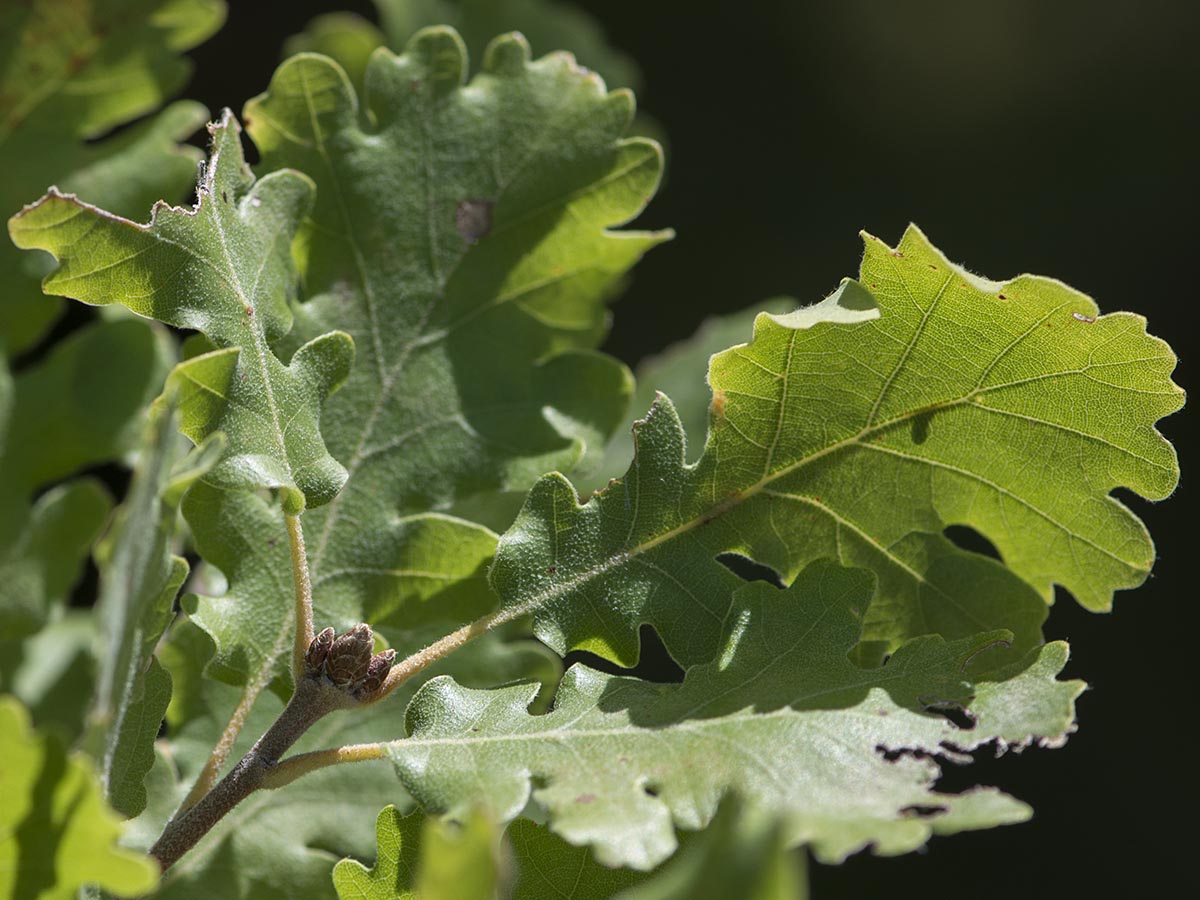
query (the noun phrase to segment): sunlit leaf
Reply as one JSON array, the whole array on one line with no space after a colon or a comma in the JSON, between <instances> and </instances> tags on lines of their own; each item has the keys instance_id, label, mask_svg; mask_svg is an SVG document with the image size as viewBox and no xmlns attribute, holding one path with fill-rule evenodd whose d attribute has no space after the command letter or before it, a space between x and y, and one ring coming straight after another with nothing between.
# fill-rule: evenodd
<instances>
[{"instance_id":1,"label":"sunlit leaf","mask_svg":"<svg viewBox=\"0 0 1200 900\"><path fill-rule=\"evenodd\" d=\"M119 819L106 805L100 788L86 758L68 754L59 740L32 732L26 710L11 697L0 697L0 794L5 800L0 806L0 896L68 900L84 885L95 885L125 896L140 895L152 889L157 881L157 865L144 856L115 846L122 829Z\"/></svg>"},{"instance_id":2,"label":"sunlit leaf","mask_svg":"<svg viewBox=\"0 0 1200 900\"><path fill-rule=\"evenodd\" d=\"M705 452L694 466L684 463L684 434L671 404L662 398L635 428L637 454L627 474L582 508L566 479L550 474L534 488L515 526L503 537L490 575L508 614L533 614L539 636L561 653L580 646L629 665L638 658L637 627L644 621L656 625L672 655L685 664L712 656L737 581L714 557L732 551L772 567L788 582L810 561L824 557L871 569L880 581L863 636L893 646L913 635L936 632L950 639L1000 627L1014 632L1014 645L990 663L1018 659L1041 641L1040 627L1053 583L1063 585L1088 609L1108 609L1114 591L1140 585L1154 560L1153 546L1140 519L1108 494L1119 486L1156 500L1170 493L1179 477L1175 454L1153 425L1182 404L1182 393L1169 379L1176 359L1164 342L1147 335L1143 318L1126 312L1099 316L1092 300L1057 281L1025 275L1005 283L986 282L949 263L914 227L895 250L867 237L860 283L849 281L822 303L784 316L759 316L752 342L714 356L708 380L714 392ZM969 525L994 542L1004 564L959 549L941 534L948 525Z\"/></svg>"}]
</instances>

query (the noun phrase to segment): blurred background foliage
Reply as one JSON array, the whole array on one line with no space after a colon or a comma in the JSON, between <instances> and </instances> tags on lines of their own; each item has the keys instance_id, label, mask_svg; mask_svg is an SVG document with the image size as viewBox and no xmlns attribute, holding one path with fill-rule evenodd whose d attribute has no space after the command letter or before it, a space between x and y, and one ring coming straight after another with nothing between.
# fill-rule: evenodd
<instances>
[{"instance_id":1,"label":"blurred background foliage","mask_svg":"<svg viewBox=\"0 0 1200 900\"><path fill-rule=\"evenodd\" d=\"M909 220L919 223L947 255L998 280L1025 271L1055 276L1095 296L1102 310L1130 309L1148 316L1151 331L1170 340L1182 360L1175 379L1188 388L1196 337L1193 284L1196 133L1200 108L1200 4L1186 0L914 0L743 1L737 4L648 3L643 0L582 0L558 5L571 28L585 22L579 58L618 85L637 85L642 130L667 144L667 180L638 225L676 228L678 239L646 257L616 307L607 349L631 365L694 332L706 318L784 295L815 302L858 267L860 228L894 241ZM1118 598L1113 616L1094 616L1065 601L1052 610L1046 635L1074 642L1070 674L1094 686L1080 703L1081 731L1062 749L947 774L947 790L992 780L1037 809L1033 824L935 840L924 855L885 860L859 855L840 868L810 867L814 898L905 897L959 889L974 897L1150 894L1189 871L1190 829L1177 823L1181 799L1196 796L1186 689L1192 671L1186 625L1195 592L1190 564L1195 525L1189 517L1191 457L1187 411L1162 428L1178 446L1185 475L1180 493L1161 507L1125 497L1152 530L1161 556L1153 578L1136 594ZM233 3L225 29L190 53L197 69L183 96L235 111L264 88L286 47L319 46L294 37L316 15L349 10L369 20L361 48L437 19L455 24L452 0L380 0L384 16L369 2L260 0ZM523 27L537 55L550 51L557 21L506 22L496 13L496 30ZM532 4L511 0L496 5L527 17ZM466 34L476 54L484 36Z\"/></svg>"}]
</instances>

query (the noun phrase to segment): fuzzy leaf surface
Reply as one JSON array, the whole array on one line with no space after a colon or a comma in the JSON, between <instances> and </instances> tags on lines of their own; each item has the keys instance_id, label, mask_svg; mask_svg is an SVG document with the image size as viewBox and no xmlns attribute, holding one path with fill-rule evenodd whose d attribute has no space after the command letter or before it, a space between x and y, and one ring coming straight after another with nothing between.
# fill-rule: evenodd
<instances>
[{"instance_id":1,"label":"fuzzy leaf surface","mask_svg":"<svg viewBox=\"0 0 1200 900\"><path fill-rule=\"evenodd\" d=\"M193 209L156 204L147 225L138 224L54 191L10 220L10 232L18 246L51 251L61 265L43 281L44 290L94 304L122 303L134 312L178 327L200 330L218 349L182 362L170 377L180 395L182 431L197 444L217 430L226 434L227 454L208 474L207 479L230 488L279 488L291 513L329 501L345 482L345 470L329 455L317 429L321 401L345 379L353 358L353 342L340 331L321 335L296 351L286 366L269 346L289 331L292 319L287 300L295 285L289 250L293 232L312 199L312 182L300 173L282 170L255 181L244 161L238 125L229 111L212 127L212 154Z\"/></svg>"},{"instance_id":2,"label":"fuzzy leaf surface","mask_svg":"<svg viewBox=\"0 0 1200 900\"><path fill-rule=\"evenodd\" d=\"M871 574L819 561L805 570L787 592L758 582L737 591L721 653L715 661L692 667L678 688L609 675L576 664L563 678L551 713L529 715L530 688L520 686L490 691L467 690L445 677L424 685L408 709L409 738L388 745L401 782L428 811L454 811L483 807L503 822L518 816L531 800L548 814L551 829L571 843L592 845L600 863L650 869L676 849L675 826L698 830L711 820L722 797L735 792L750 805L781 817L788 844L808 843L819 858L834 862L871 844L882 854L904 853L922 845L931 834L998 825L1027 819L1029 807L989 788L948 795L932 790L940 771L931 757L947 745L968 750L996 740L1001 746L1060 741L1070 728L1081 683L1054 680L1066 660L1065 644L1052 644L1033 652L1023 672L993 688L1002 715L975 709L971 697L984 689L967 681L964 671L971 659L991 652L1004 632L948 642L934 635L903 644L879 669L859 668L846 655L859 639L872 588ZM960 704L976 717L974 728L963 729L929 709ZM886 760L879 748L927 753Z\"/></svg>"},{"instance_id":3,"label":"fuzzy leaf surface","mask_svg":"<svg viewBox=\"0 0 1200 900\"><path fill-rule=\"evenodd\" d=\"M31 729L27 712L14 698L0 696L0 794L5 798L0 808L0 896L70 900L86 884L127 896L140 895L152 889L157 881L157 865L146 856L116 846L122 830L120 819L108 808L86 757L68 754L56 737L43 737Z\"/></svg>"},{"instance_id":4,"label":"fuzzy leaf surface","mask_svg":"<svg viewBox=\"0 0 1200 900\"><path fill-rule=\"evenodd\" d=\"M109 130L152 111L181 88L191 68L182 53L210 37L224 20L225 6L221 0L107 0L84 4L73 0L36 0L30 3L5 3L0 11L0 164L6 176L0 181L0 214L6 217L53 184L125 216L142 215L158 198L178 199L193 182L198 152L178 144L203 124L208 112L196 103L178 103L117 136L95 141ZM0 241L0 281L6 288L0 307L0 334L11 353L30 347L56 315L60 305L42 296L37 281L44 272L38 261Z\"/></svg>"},{"instance_id":5,"label":"fuzzy leaf surface","mask_svg":"<svg viewBox=\"0 0 1200 900\"><path fill-rule=\"evenodd\" d=\"M662 159L656 144L620 139L633 107L626 92L609 93L560 54L530 63L527 46L515 36L495 43L480 75L464 86L466 58L458 37L445 29L423 32L402 57L379 50L369 67L365 110L341 71L324 57L300 56L281 65L267 93L247 106L246 117L266 168L297 167L317 181L317 201L301 233L307 301L297 306L293 344L336 327L354 335L359 358L345 386L326 403L321 435L350 473L343 497L304 518L319 623L343 627L360 621L412 630L434 622L457 623L486 613L495 602L481 576L495 537L477 526L423 513L463 495L505 487L525 490L540 473L596 457L622 416L631 386L625 367L591 349L607 327L605 300L628 267L666 235L606 230L638 213L657 184ZM270 573L287 572L283 524L254 497L192 496L185 508L206 559L222 569L230 585L225 597L198 600L196 619L217 638L225 680L271 678L287 656L291 587Z\"/></svg>"},{"instance_id":6,"label":"fuzzy leaf surface","mask_svg":"<svg viewBox=\"0 0 1200 900\"><path fill-rule=\"evenodd\" d=\"M324 900L331 894L330 875L334 861L343 857L372 858L375 847L374 821L382 803L393 803L405 810L412 804L385 760L326 768L239 805L165 876L158 896L170 900L200 900L217 896L234 900ZM210 637L185 620L174 627L159 657L175 683L167 718L168 737L147 780L150 804L132 824L128 845L149 848L175 808L190 789L243 693L204 675L215 650ZM549 697L561 671L541 646L516 635L493 634L467 648L428 674L453 673L458 680L480 687L538 679ZM298 753L352 743L391 740L402 728L402 707L424 679L417 678L384 703L331 715L316 724L294 749ZM258 698L230 756L231 765L271 723L282 707L280 699L269 691Z\"/></svg>"},{"instance_id":7,"label":"fuzzy leaf surface","mask_svg":"<svg viewBox=\"0 0 1200 900\"><path fill-rule=\"evenodd\" d=\"M759 316L752 342L714 356L708 380L714 391L706 450L695 465L685 465L682 429L670 403L662 398L636 427L637 455L627 474L582 508L566 479L550 474L536 485L514 527L503 536L490 576L508 615L533 613L538 635L560 653L580 646L630 666L637 657L637 627L654 623L674 657L686 665L712 656L736 581L713 558L728 551L775 568L787 582L810 560L828 557L873 570L880 581L863 637L892 647L912 635L937 632L950 639L1000 627L1014 632L1014 647L991 662L1012 662L1038 643L1052 585L1061 584L1089 609L1108 609L1114 591L1140 585L1153 563L1153 546L1141 521L1108 492L1122 486L1152 500L1168 496L1179 477L1174 451L1153 426L1182 405L1182 392L1169 379L1176 359L1165 343L1146 334L1144 318L1126 312L1099 316L1093 300L1054 280L1024 275L1003 284L984 281L951 264L913 226L895 250L868 236L859 283L848 281L823 303L782 316ZM941 534L951 524L973 527L994 543L1005 564L960 550Z\"/></svg>"}]
</instances>

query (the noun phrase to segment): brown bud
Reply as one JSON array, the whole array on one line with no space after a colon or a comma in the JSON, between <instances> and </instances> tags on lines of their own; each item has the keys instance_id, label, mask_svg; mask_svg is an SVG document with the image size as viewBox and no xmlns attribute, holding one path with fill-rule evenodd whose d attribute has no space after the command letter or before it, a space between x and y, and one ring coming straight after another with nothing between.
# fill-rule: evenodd
<instances>
[{"instance_id":1,"label":"brown bud","mask_svg":"<svg viewBox=\"0 0 1200 900\"><path fill-rule=\"evenodd\" d=\"M388 674L395 658L395 649L387 649L371 658L365 678L355 693L360 697L367 697L379 690Z\"/></svg>"},{"instance_id":2,"label":"brown bud","mask_svg":"<svg viewBox=\"0 0 1200 900\"><path fill-rule=\"evenodd\" d=\"M349 687L365 679L372 656L373 636L371 628L365 624L359 624L334 640L328 654L325 665L325 673L336 686Z\"/></svg>"},{"instance_id":3,"label":"brown bud","mask_svg":"<svg viewBox=\"0 0 1200 900\"><path fill-rule=\"evenodd\" d=\"M327 627L317 635L310 643L305 655L305 661L307 674L315 677L321 673L333 642L335 633L333 627Z\"/></svg>"}]
</instances>

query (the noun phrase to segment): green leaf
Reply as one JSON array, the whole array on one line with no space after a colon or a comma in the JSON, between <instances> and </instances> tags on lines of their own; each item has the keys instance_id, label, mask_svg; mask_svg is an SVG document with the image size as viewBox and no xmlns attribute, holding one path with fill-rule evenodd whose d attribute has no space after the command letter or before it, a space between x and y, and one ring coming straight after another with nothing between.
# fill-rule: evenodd
<instances>
[{"instance_id":1,"label":"green leaf","mask_svg":"<svg viewBox=\"0 0 1200 900\"><path fill-rule=\"evenodd\" d=\"M284 55L288 57L303 53L315 53L331 58L341 66L358 94L362 95L368 62L375 49L388 43L385 35L373 24L355 13L345 12L321 14L309 22L304 31L292 36L285 42ZM394 46L403 47L406 40Z\"/></svg>"},{"instance_id":2,"label":"green leaf","mask_svg":"<svg viewBox=\"0 0 1200 900\"><path fill-rule=\"evenodd\" d=\"M617 895L617 900L718 900L734 896L748 900L806 900L808 895L803 856L786 848L779 821L756 810L747 808L733 798L723 803L712 823L688 842L650 879Z\"/></svg>"},{"instance_id":3,"label":"green leaf","mask_svg":"<svg viewBox=\"0 0 1200 900\"><path fill-rule=\"evenodd\" d=\"M464 87L465 53L453 31L433 29L420 34L402 57L378 51L367 74L368 106L362 111L343 73L326 59L303 55L281 65L267 94L247 106L250 129L268 167L293 166L314 175L319 196L306 230L305 275L310 298L298 311L298 334L319 333L332 320L355 336L362 357L345 388L327 410L324 428L331 446L388 509L424 509L476 491L527 483L550 466L574 466L591 444L596 452L622 412L628 377L616 363L589 351L603 335L607 320L603 302L625 271L666 234L607 231L637 214L657 185L662 157L652 141L619 139L633 110L628 93L606 94L558 53L531 64L527 46L515 36L497 40L490 49L481 75ZM361 490L346 502L368 503ZM340 513L332 509L328 528L336 527Z\"/></svg>"},{"instance_id":4,"label":"green leaf","mask_svg":"<svg viewBox=\"0 0 1200 900\"><path fill-rule=\"evenodd\" d=\"M375 0L390 47L402 47L422 28L439 25L450 25L460 33L472 57L482 60L486 47L495 35L513 31L521 32L539 53L555 50L568 50L585 66L597 72L610 87L638 89L642 77L635 61L609 44L599 23L584 10L572 4L547 0Z\"/></svg>"},{"instance_id":5,"label":"green leaf","mask_svg":"<svg viewBox=\"0 0 1200 900\"><path fill-rule=\"evenodd\" d=\"M32 731L26 711L12 697L0 697L0 790L5 801L0 806L0 896L69 900L83 885L94 885L125 896L140 895L152 889L157 881L157 867L151 859L115 846L121 831L120 820L106 805L86 758L69 754L55 737L41 737Z\"/></svg>"},{"instance_id":6,"label":"green leaf","mask_svg":"<svg viewBox=\"0 0 1200 900\"><path fill-rule=\"evenodd\" d=\"M568 844L545 827L527 819L518 819L510 824L505 833L514 857L514 880L511 891L511 900L538 900L545 897L560 897L566 900L609 900L623 888L645 879L645 874L626 869L614 869L597 864L588 847L576 847Z\"/></svg>"},{"instance_id":7,"label":"green leaf","mask_svg":"<svg viewBox=\"0 0 1200 900\"><path fill-rule=\"evenodd\" d=\"M53 732L68 744L74 744L82 730L95 672L94 648L96 629L89 610L68 608L58 617L27 639L0 643L0 690L9 691L27 708L35 728L44 732Z\"/></svg>"},{"instance_id":8,"label":"green leaf","mask_svg":"<svg viewBox=\"0 0 1200 900\"><path fill-rule=\"evenodd\" d=\"M640 362L635 371L636 390L627 409L625 420L629 421L651 406L659 392L670 397L684 429L687 455L693 459L703 447L707 430L711 393L705 378L711 356L751 336L755 319L759 313L784 314L799 306L791 298L776 298L735 313L706 319L695 334ZM604 459L591 478L576 479L581 495L602 489L611 475L628 469L634 454L632 431L623 428L613 435L605 449Z\"/></svg>"},{"instance_id":9,"label":"green leaf","mask_svg":"<svg viewBox=\"0 0 1200 900\"><path fill-rule=\"evenodd\" d=\"M297 306L295 343L325 331L327 321L354 334L360 357L344 388L324 406L321 434L351 475L345 493L325 510L309 510L304 517L318 622L342 628L360 621L412 630L433 622L455 623L487 613L495 602L481 576L494 547L494 534L465 522L415 515L462 496L498 488L525 488L547 468L568 468L599 451L623 414L631 383L623 366L590 350L607 327L604 300L628 267L666 235L606 230L638 213L657 183L661 161L656 144L619 139L633 106L627 93L607 94L560 55L529 63L526 45L514 37L496 42L483 74L464 87L465 57L452 31L424 32L401 58L381 50L370 67L371 127L365 126L346 77L328 60L304 55L281 65L267 94L247 106L247 118L266 167L294 166L314 176L319 192L300 247L310 300ZM271 679L284 670L292 602L282 522L256 498L193 494L184 508L205 559L222 569L230 585L226 596L197 602L196 619L218 639L217 676L229 681ZM223 382L224 358L212 353L185 363L197 383ZM196 389L197 408L212 393ZM429 171L451 173L427 183Z\"/></svg>"},{"instance_id":10,"label":"green leaf","mask_svg":"<svg viewBox=\"0 0 1200 900\"><path fill-rule=\"evenodd\" d=\"M290 512L329 501L345 482L346 472L328 453L317 429L321 401L346 378L354 354L350 337L337 331L318 336L297 350L287 366L269 348L290 329L292 317L286 301L295 279L288 250L296 225L311 202L312 183L298 172L277 171L256 182L243 161L239 126L227 110L219 124L210 127L213 139L210 163L198 189L199 203L191 210L156 204L147 225L138 224L54 191L10 220L10 233L19 247L50 250L61 264L43 283L44 290L95 304L121 303L136 313L179 327L201 330L219 349L181 363L170 378L182 395L182 429L197 444L217 430L226 433L227 453L206 479L229 488L279 488Z\"/></svg>"},{"instance_id":11,"label":"green leaf","mask_svg":"<svg viewBox=\"0 0 1200 900\"><path fill-rule=\"evenodd\" d=\"M73 0L36 0L30 3L6 3L0 11L0 58L5 62L0 78L0 166L6 174L0 185L0 214L8 216L52 184L80 193L89 200L124 216L141 215L157 198L178 198L193 183L197 152L177 144L203 124L208 112L196 103L180 103L114 137L95 141L107 131L152 111L183 86L191 67L182 53L210 37L221 25L226 11L222 0L99 0L85 5ZM5 284L5 299L0 305L0 335L12 353L32 346L55 316L59 305L42 297L35 280L42 275L37 262L0 241L0 283Z\"/></svg>"},{"instance_id":12,"label":"green leaf","mask_svg":"<svg viewBox=\"0 0 1200 900\"><path fill-rule=\"evenodd\" d=\"M85 746L99 764L109 802L126 817L136 816L145 807L146 797L142 781L154 762L153 744L165 715L171 692L170 678L153 658L155 648L174 615L174 600L189 572L188 562L174 553L178 499L185 487L205 472L220 453L220 441L211 441L181 469L176 466L184 453L172 404L160 400L145 428L141 454L126 498L118 512L116 521L99 550L100 589L96 607L100 652Z\"/></svg>"},{"instance_id":13,"label":"green leaf","mask_svg":"<svg viewBox=\"0 0 1200 900\"><path fill-rule=\"evenodd\" d=\"M937 632L950 639L996 628L1014 631L1012 651L992 657L993 664L1019 659L1037 643L1053 583L1061 584L1089 609L1108 609L1113 591L1139 585L1153 562L1153 547L1141 521L1108 493L1121 486L1154 500L1170 494L1179 476L1174 451L1154 428L1155 420L1180 408L1183 393L1168 378L1176 360L1165 343L1146 334L1143 318L1123 312L1100 317L1092 300L1056 281L1025 275L1003 284L982 281L948 262L914 226L895 250L867 237L860 285L849 281L823 303L785 316L759 316L753 341L713 357L709 379L714 391L706 450L694 467L684 464L683 431L670 403L662 398L635 428L638 452L627 475L581 508L569 482L554 474L536 484L516 524L501 540L491 578L507 615L533 614L538 635L560 653L581 646L630 666L637 658L637 626L654 623L674 657L687 665L712 655L737 581L713 558L730 551L772 567L788 582L810 560L827 557L875 571L880 583L863 636L891 647L913 635ZM949 525L970 526L994 542L1005 564L959 550L941 533Z\"/></svg>"},{"instance_id":14,"label":"green leaf","mask_svg":"<svg viewBox=\"0 0 1200 900\"><path fill-rule=\"evenodd\" d=\"M47 357L13 377L6 433L0 452L0 562L0 639L30 635L45 623L65 599L111 509L108 495L96 480L85 478L55 485L37 497L38 492L85 467L117 459L132 446L139 427L138 418L160 384L167 352L159 335L141 321L99 323L81 330L56 345Z\"/></svg>"},{"instance_id":15,"label":"green leaf","mask_svg":"<svg viewBox=\"0 0 1200 900\"><path fill-rule=\"evenodd\" d=\"M392 805L380 811L377 822L377 864L370 870L354 860L344 859L334 867L333 880L340 900L464 900L493 900L498 879L498 834L485 817L471 816L461 824L424 818L416 813L404 816Z\"/></svg>"},{"instance_id":16,"label":"green leaf","mask_svg":"<svg viewBox=\"0 0 1200 900\"><path fill-rule=\"evenodd\" d=\"M518 900L553 897L575 900L652 900L743 897L753 900L797 900L806 896L798 856L783 849L777 822L727 801L709 828L691 837L660 873L649 877L631 869L612 869L597 864L586 847L575 847L528 819L515 820L503 835L510 854L498 873L495 860L499 834L486 818L475 813L462 824L427 818L415 812L403 816L394 806L383 809L378 816L376 865L370 870L355 860L344 859L334 867L334 882L340 900L391 900L395 898L491 898L498 895Z\"/></svg>"},{"instance_id":17,"label":"green leaf","mask_svg":"<svg viewBox=\"0 0 1200 900\"><path fill-rule=\"evenodd\" d=\"M342 857L370 858L375 850L373 823L382 802L409 808L412 803L385 761L328 767L242 804L222 820L195 848L165 874L159 897L174 900L220 897L241 900L316 900L328 897L332 862ZM175 686L168 714L168 741L147 781L152 803L132 825L128 840L131 846L150 847L179 801L190 788L243 694L241 690L201 676L215 649L207 634L185 620L177 624L159 655ZM481 688L533 677L555 682L559 671L549 666L546 656L532 649L533 642L492 633L435 668ZM397 734L402 707L424 679L416 678L385 703L331 715L312 728L295 748L298 753L352 743L387 740ZM229 759L237 760L278 715L283 703L270 692L257 699Z\"/></svg>"},{"instance_id":18,"label":"green leaf","mask_svg":"<svg viewBox=\"0 0 1200 900\"><path fill-rule=\"evenodd\" d=\"M710 827L696 836L654 877L629 869L609 869L594 862L587 848L574 847L528 819L514 821L504 833L512 858L497 871L496 856L499 833L484 816L474 814L463 823L427 818L416 812L403 816L393 805L381 811L377 821L377 862L371 870L349 858L336 864L332 878L340 900L386 900L416 898L422 900L509 897L513 900L553 897L575 900L653 900L743 897L749 900L796 900L805 896L803 878L793 854L784 851L779 827L768 818L748 813L736 803L725 803Z\"/></svg>"},{"instance_id":19,"label":"green leaf","mask_svg":"<svg viewBox=\"0 0 1200 900\"><path fill-rule=\"evenodd\" d=\"M409 738L388 745L402 784L431 812L487 809L501 821L513 819L531 802L548 814L552 829L571 843L592 845L601 864L651 869L675 850L674 825L697 830L710 821L722 796L736 792L751 805L781 816L788 844L809 843L819 859L837 861L869 844L882 854L906 853L936 834L1025 820L1028 807L988 788L952 795L932 790L940 771L931 755L953 755L994 742L999 747L1063 739L1073 723L1073 701L1084 685L1053 680L1066 660L1065 644L1052 644L1035 651L1018 681L998 684L977 710L964 671L971 659L990 652L1003 632L950 642L935 635L901 645L882 668L861 669L846 657L859 638L873 582L870 574L824 562L812 564L785 593L758 582L736 592L722 651L715 661L691 668L679 688L612 676L576 664L564 677L551 713L529 715L530 688L520 686L490 691L465 690L449 678L436 678L421 689L408 709ZM968 730L930 711L960 705L976 720Z\"/></svg>"}]
</instances>

